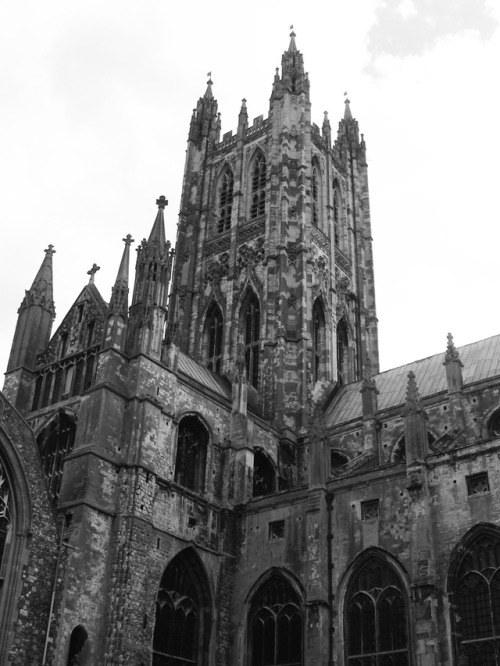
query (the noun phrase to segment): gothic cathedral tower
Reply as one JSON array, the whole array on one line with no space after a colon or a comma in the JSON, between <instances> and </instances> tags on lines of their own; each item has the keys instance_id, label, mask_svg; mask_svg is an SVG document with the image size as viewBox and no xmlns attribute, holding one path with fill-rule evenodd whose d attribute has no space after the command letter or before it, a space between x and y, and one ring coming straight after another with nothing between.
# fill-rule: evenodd
<instances>
[{"instance_id":1,"label":"gothic cathedral tower","mask_svg":"<svg viewBox=\"0 0 500 666\"><path fill-rule=\"evenodd\" d=\"M307 425L307 395L318 384L351 382L361 377L364 371L378 372L378 348L365 143L347 102L334 145L326 112L321 131L311 120L310 83L292 32L289 48L282 56L281 76L276 69L267 120L260 116L249 125L245 99L240 110L237 133L227 132L220 141L220 116L210 80L204 96L200 98L191 120L181 204L169 324L170 334L178 338L181 350L223 375L234 376L237 367L246 369L249 405L284 431L301 432Z\"/></svg>"}]
</instances>

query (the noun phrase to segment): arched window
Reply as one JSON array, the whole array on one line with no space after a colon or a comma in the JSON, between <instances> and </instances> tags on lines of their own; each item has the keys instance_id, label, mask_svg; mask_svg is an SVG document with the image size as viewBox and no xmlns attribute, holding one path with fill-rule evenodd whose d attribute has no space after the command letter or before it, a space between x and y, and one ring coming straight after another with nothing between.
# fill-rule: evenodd
<instances>
[{"instance_id":1,"label":"arched window","mask_svg":"<svg viewBox=\"0 0 500 666\"><path fill-rule=\"evenodd\" d=\"M217 231L221 233L230 229L231 221L233 198L234 179L232 171L229 168L224 171L221 181L219 192L219 213Z\"/></svg>"},{"instance_id":2,"label":"arched window","mask_svg":"<svg viewBox=\"0 0 500 666\"><path fill-rule=\"evenodd\" d=\"M157 598L155 624L153 642L153 655L152 666L205 666L208 662L208 649L210 625L210 605L206 577L195 555L190 551L185 551L175 557L166 569L161 580Z\"/></svg>"},{"instance_id":3,"label":"arched window","mask_svg":"<svg viewBox=\"0 0 500 666\"><path fill-rule=\"evenodd\" d=\"M300 599L290 583L282 575L274 574L261 588L256 595L251 605L249 617L249 665L254 666L300 666L304 665L303 654L303 623Z\"/></svg>"},{"instance_id":4,"label":"arched window","mask_svg":"<svg viewBox=\"0 0 500 666\"><path fill-rule=\"evenodd\" d=\"M342 193L337 179L335 179L333 183L333 221L334 241L336 246L345 253L347 248L347 242L343 206Z\"/></svg>"},{"instance_id":5,"label":"arched window","mask_svg":"<svg viewBox=\"0 0 500 666\"><path fill-rule=\"evenodd\" d=\"M254 161L252 171L251 191L252 195L250 213L251 219L254 219L264 214L265 210L265 199L266 177L266 160L263 154L261 152Z\"/></svg>"},{"instance_id":6,"label":"arched window","mask_svg":"<svg viewBox=\"0 0 500 666\"><path fill-rule=\"evenodd\" d=\"M339 385L347 384L348 378L348 332L347 325L343 317L337 324L337 380Z\"/></svg>"},{"instance_id":7,"label":"arched window","mask_svg":"<svg viewBox=\"0 0 500 666\"><path fill-rule=\"evenodd\" d=\"M175 481L186 488L196 491L204 490L206 458L208 439L207 432L205 428L197 417L193 416L187 416L179 423L177 443L177 449L175 471Z\"/></svg>"},{"instance_id":8,"label":"arched window","mask_svg":"<svg viewBox=\"0 0 500 666\"><path fill-rule=\"evenodd\" d=\"M7 476L0 461L0 577L3 578L3 569L2 564L5 550L10 539L10 533L12 521L11 514L11 494Z\"/></svg>"},{"instance_id":9,"label":"arched window","mask_svg":"<svg viewBox=\"0 0 500 666\"><path fill-rule=\"evenodd\" d=\"M260 309L259 302L255 294L251 294L243 305L240 319L245 352L245 363L247 375L249 381L256 389L258 386L259 363L260 325Z\"/></svg>"},{"instance_id":10,"label":"arched window","mask_svg":"<svg viewBox=\"0 0 500 666\"><path fill-rule=\"evenodd\" d=\"M320 299L316 299L313 306L312 336L313 348L313 381L315 382L322 378L324 372L326 339L325 330L325 322L324 311Z\"/></svg>"},{"instance_id":11,"label":"arched window","mask_svg":"<svg viewBox=\"0 0 500 666\"><path fill-rule=\"evenodd\" d=\"M208 310L205 322L203 337L203 352L207 368L219 373L221 372L222 362L223 323L223 318L221 310L217 304L213 303Z\"/></svg>"},{"instance_id":12,"label":"arched window","mask_svg":"<svg viewBox=\"0 0 500 666\"><path fill-rule=\"evenodd\" d=\"M76 430L76 425L75 421L63 412L59 412L53 420L48 425L37 437L37 442L41 456L43 469L50 496L55 507L58 503L61 487L64 461L66 457L72 450L74 445Z\"/></svg>"},{"instance_id":13,"label":"arched window","mask_svg":"<svg viewBox=\"0 0 500 666\"><path fill-rule=\"evenodd\" d=\"M256 449L254 456L253 485L253 495L254 497L267 495L275 491L275 479L276 477L275 470L272 463L264 453Z\"/></svg>"},{"instance_id":14,"label":"arched window","mask_svg":"<svg viewBox=\"0 0 500 666\"><path fill-rule=\"evenodd\" d=\"M314 163L312 168L311 185L311 192L312 214L312 220L314 225L318 226L320 219L320 174L318 166Z\"/></svg>"},{"instance_id":15,"label":"arched window","mask_svg":"<svg viewBox=\"0 0 500 666\"><path fill-rule=\"evenodd\" d=\"M450 595L455 642L457 664L467 664L471 666L499 666L500 662L500 531L494 527L482 526L474 529L472 536L455 549L450 570Z\"/></svg>"},{"instance_id":16,"label":"arched window","mask_svg":"<svg viewBox=\"0 0 500 666\"><path fill-rule=\"evenodd\" d=\"M348 587L345 604L345 641L348 666L384 666L388 665L409 666L407 607L406 594L399 576L388 563L377 557L369 558L353 577Z\"/></svg>"},{"instance_id":17,"label":"arched window","mask_svg":"<svg viewBox=\"0 0 500 666\"><path fill-rule=\"evenodd\" d=\"M73 630L71 634L70 641L67 664L67 666L83 666L88 663L88 633L82 625L78 625Z\"/></svg>"},{"instance_id":18,"label":"arched window","mask_svg":"<svg viewBox=\"0 0 500 666\"><path fill-rule=\"evenodd\" d=\"M490 436L495 438L500 437L500 409L493 416L490 420L488 428Z\"/></svg>"}]
</instances>

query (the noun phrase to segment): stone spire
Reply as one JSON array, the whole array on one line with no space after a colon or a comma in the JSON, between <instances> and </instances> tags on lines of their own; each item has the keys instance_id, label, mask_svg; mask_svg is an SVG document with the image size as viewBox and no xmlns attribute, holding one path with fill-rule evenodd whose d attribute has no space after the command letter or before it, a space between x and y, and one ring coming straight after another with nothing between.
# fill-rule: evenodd
<instances>
[{"instance_id":1,"label":"stone spire","mask_svg":"<svg viewBox=\"0 0 500 666\"><path fill-rule=\"evenodd\" d=\"M293 30L293 26L294 25L290 26L291 31L290 36L290 42L288 50L288 53L297 53L298 51L295 40L296 34Z\"/></svg>"},{"instance_id":2,"label":"stone spire","mask_svg":"<svg viewBox=\"0 0 500 666\"><path fill-rule=\"evenodd\" d=\"M211 73L209 71L206 91L203 96L199 98L197 105L193 112L190 125L189 138L196 146L200 146L203 139L209 139L213 142L219 141L220 125L217 102L214 98L212 88L213 83L211 77Z\"/></svg>"},{"instance_id":3,"label":"stone spire","mask_svg":"<svg viewBox=\"0 0 500 666\"><path fill-rule=\"evenodd\" d=\"M109 305L109 314L127 316L128 312L128 297L129 289L128 285L129 277L129 267L130 245L135 241L129 233L123 240L125 245L115 283L112 289L112 293Z\"/></svg>"},{"instance_id":4,"label":"stone spire","mask_svg":"<svg viewBox=\"0 0 500 666\"><path fill-rule=\"evenodd\" d=\"M161 196L157 199L158 211L148 240L144 239L137 249L136 273L133 297L130 312L130 320L127 344L127 352L132 353L145 353L149 355L160 357L167 310L168 289L170 280L173 254L170 249L170 243L165 240L164 215L164 208L168 203L165 197Z\"/></svg>"},{"instance_id":5,"label":"stone spire","mask_svg":"<svg viewBox=\"0 0 500 666\"><path fill-rule=\"evenodd\" d=\"M294 94L306 93L308 100L309 92L309 80L307 75L304 70L303 56L297 48L295 40L296 36L292 29L290 36L290 43L287 51L285 51L282 57L282 64L281 79L275 78L271 100L280 98L285 91Z\"/></svg>"},{"instance_id":6,"label":"stone spire","mask_svg":"<svg viewBox=\"0 0 500 666\"><path fill-rule=\"evenodd\" d=\"M53 321L55 317L55 310L53 298L52 259L55 250L49 245L42 263L29 290L26 291L18 312L18 318L7 369L4 391L6 396L20 411L25 412L29 404L32 378L36 367L37 356L44 351L49 343Z\"/></svg>"},{"instance_id":7,"label":"stone spire","mask_svg":"<svg viewBox=\"0 0 500 666\"><path fill-rule=\"evenodd\" d=\"M206 75L208 76L207 87L204 97L206 99L213 99L213 93L212 88L213 82L211 76L211 72L210 72Z\"/></svg>"},{"instance_id":8,"label":"stone spire","mask_svg":"<svg viewBox=\"0 0 500 666\"><path fill-rule=\"evenodd\" d=\"M345 103L344 121L349 122L353 120L353 118L350 107L350 101L346 96Z\"/></svg>"}]
</instances>

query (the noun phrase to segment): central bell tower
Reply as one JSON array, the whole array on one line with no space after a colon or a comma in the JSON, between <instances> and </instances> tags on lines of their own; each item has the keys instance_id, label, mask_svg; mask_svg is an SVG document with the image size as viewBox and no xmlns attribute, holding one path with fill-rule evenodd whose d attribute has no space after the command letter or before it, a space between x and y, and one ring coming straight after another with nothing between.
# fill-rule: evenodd
<instances>
[{"instance_id":1,"label":"central bell tower","mask_svg":"<svg viewBox=\"0 0 500 666\"><path fill-rule=\"evenodd\" d=\"M268 117L259 116L249 123L246 103L243 99L236 133L220 134L221 123L211 79L191 118L181 205L171 306L169 310L169 335L176 337L182 350L219 374L248 382L249 405L279 428L298 434L307 426L308 396L331 383L342 385L361 378L365 370L378 373L378 345L365 143L347 101L334 143L326 111L321 129L311 121L310 82L292 31L289 46L282 57L281 73L276 68Z\"/></svg>"}]
</instances>

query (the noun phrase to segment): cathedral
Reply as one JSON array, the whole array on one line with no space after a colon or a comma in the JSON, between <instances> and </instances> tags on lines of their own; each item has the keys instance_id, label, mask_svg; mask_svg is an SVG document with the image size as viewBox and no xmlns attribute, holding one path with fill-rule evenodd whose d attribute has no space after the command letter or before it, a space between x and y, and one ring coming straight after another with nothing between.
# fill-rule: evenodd
<instances>
[{"instance_id":1,"label":"cathedral","mask_svg":"<svg viewBox=\"0 0 500 666\"><path fill-rule=\"evenodd\" d=\"M53 247L51 245L21 303L0 403L0 665L107 666L500 666L500 335L456 349L450 334L440 354L380 373L366 147L348 100L335 132L325 112L321 127L311 121L310 83L293 32L270 87L269 114L249 120L244 99L234 131L221 135L220 115L210 80L191 117L175 250L165 236L166 198L160 195L136 252L134 285L129 294L131 235L127 236L108 303L95 285L95 268L54 333Z\"/></svg>"}]
</instances>

